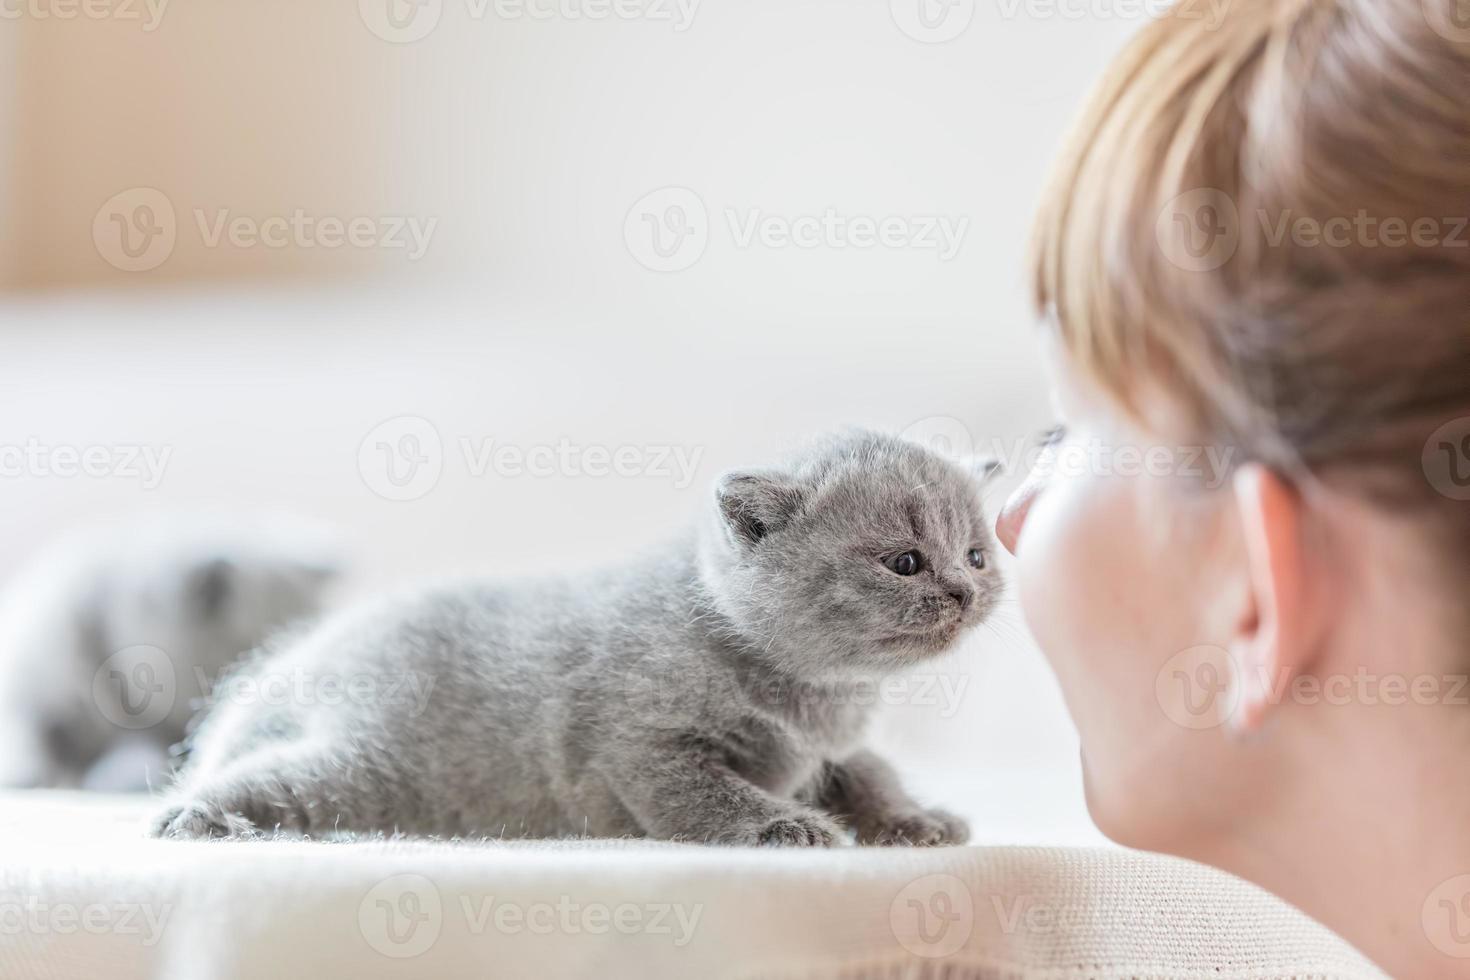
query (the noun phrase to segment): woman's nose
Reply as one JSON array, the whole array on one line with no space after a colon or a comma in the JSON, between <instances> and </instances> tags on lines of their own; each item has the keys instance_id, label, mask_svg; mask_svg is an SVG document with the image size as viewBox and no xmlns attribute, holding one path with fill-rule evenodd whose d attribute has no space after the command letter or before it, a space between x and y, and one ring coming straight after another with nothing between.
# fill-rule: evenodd
<instances>
[{"instance_id":1,"label":"woman's nose","mask_svg":"<svg viewBox=\"0 0 1470 980\"><path fill-rule=\"evenodd\" d=\"M996 534L1001 543L1015 556L1017 549L1017 543L1032 503L1043 487L1044 481L1039 472L1033 471L1026 479L1009 497L996 520Z\"/></svg>"}]
</instances>

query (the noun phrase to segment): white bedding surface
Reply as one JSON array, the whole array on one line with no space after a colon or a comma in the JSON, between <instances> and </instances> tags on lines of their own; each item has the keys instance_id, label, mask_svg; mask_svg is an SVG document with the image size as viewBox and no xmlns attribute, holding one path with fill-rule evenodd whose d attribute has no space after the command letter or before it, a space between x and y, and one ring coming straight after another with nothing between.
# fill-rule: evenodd
<instances>
[{"instance_id":1,"label":"white bedding surface","mask_svg":"<svg viewBox=\"0 0 1470 980\"><path fill-rule=\"evenodd\" d=\"M486 843L257 841L253 842L172 842L143 839L140 829L149 800L63 793L0 793L0 976L8 980L229 980L290 978L829 977L1255 978L1302 977L1382 978L1382 974L1318 925L1248 884L1188 863L1113 848L972 847L925 850L760 851L620 841Z\"/></svg>"}]
</instances>

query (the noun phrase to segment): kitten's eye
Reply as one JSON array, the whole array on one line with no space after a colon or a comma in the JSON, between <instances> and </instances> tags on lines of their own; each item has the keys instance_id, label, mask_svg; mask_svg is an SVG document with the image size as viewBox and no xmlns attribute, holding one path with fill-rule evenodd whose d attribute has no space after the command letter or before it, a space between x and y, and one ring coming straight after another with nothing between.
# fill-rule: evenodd
<instances>
[{"instance_id":1,"label":"kitten's eye","mask_svg":"<svg viewBox=\"0 0 1470 980\"><path fill-rule=\"evenodd\" d=\"M886 560L884 564L892 571L901 576L912 576L922 569L922 558L918 552L912 551L906 551Z\"/></svg>"},{"instance_id":2,"label":"kitten's eye","mask_svg":"<svg viewBox=\"0 0 1470 980\"><path fill-rule=\"evenodd\" d=\"M969 565L976 569L983 569L985 566L985 557L983 551L977 548L972 548L967 553L966 558Z\"/></svg>"},{"instance_id":3,"label":"kitten's eye","mask_svg":"<svg viewBox=\"0 0 1470 980\"><path fill-rule=\"evenodd\" d=\"M1053 447L1059 444L1066 438L1067 432L1066 426L1058 424L1053 426L1040 435L1040 448L1045 449Z\"/></svg>"}]
</instances>

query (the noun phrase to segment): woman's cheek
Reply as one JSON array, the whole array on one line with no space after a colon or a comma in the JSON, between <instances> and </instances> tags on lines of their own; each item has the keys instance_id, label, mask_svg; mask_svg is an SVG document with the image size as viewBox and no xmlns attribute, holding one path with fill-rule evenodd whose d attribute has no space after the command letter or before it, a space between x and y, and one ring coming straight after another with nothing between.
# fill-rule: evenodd
<instances>
[{"instance_id":1,"label":"woman's cheek","mask_svg":"<svg viewBox=\"0 0 1470 980\"><path fill-rule=\"evenodd\" d=\"M1055 479L1033 503L1021 539L1018 560L1019 594L1027 622L1055 672L1080 735L1092 794L1130 794L1146 753L1167 737L1167 723L1155 696L1156 677L1172 635L1187 632L1188 602L1182 601L1180 569L1171 570L1169 537L1158 532L1156 507L1144 505L1141 498L1151 490L1144 478L1088 475Z\"/></svg>"},{"instance_id":2,"label":"woman's cheek","mask_svg":"<svg viewBox=\"0 0 1470 980\"><path fill-rule=\"evenodd\" d=\"M1140 570L1130 567L1139 535L1127 525L1131 509L1123 504L1117 480L1087 475L1055 477L1033 502L1021 537L1018 559L1019 595L1028 624L1053 667L1086 745L1092 721L1107 718L1110 691L1124 665L1117 661L1133 644L1131 634L1139 625L1125 613L1132 589L1138 587Z\"/></svg>"}]
</instances>

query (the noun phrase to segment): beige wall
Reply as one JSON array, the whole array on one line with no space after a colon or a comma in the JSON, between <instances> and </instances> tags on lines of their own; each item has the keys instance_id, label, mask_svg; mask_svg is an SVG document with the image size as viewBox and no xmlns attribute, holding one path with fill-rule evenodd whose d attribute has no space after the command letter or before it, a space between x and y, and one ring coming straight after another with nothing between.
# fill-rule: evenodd
<instances>
[{"instance_id":1,"label":"beige wall","mask_svg":"<svg viewBox=\"0 0 1470 980\"><path fill-rule=\"evenodd\" d=\"M688 28L659 21L507 16L533 0L334 0L167 0L156 31L134 20L0 22L24 32L18 121L9 134L23 150L14 172L21 279L26 286L149 286L187 281L314 279L361 273L376 281L447 274L532 302L570 300L637 319L712 309L756 317L885 318L902 325L927 316L983 317L996 325L1026 323L1020 255L1035 196L1062 129L1119 40L1139 25L1120 19L1097 22L1050 15L1050 4L977 4L967 31L944 44L922 43L904 34L887 3L835 5L826 0L660 1L658 10L694 9ZM829 210L861 218L937 215L968 222L962 250L946 261L923 249L768 247L737 232L760 216L799 221ZM437 220L427 255L412 263L403 249L209 244L197 225L228 216L264 221L299 209L314 217ZM651 191L691 188L708 211L708 248L694 267L671 274L649 271L631 256L625 221ZM131 188L157 188L175 211L176 240L165 262L148 271L119 271L94 242L93 225L104 202ZM370 11L438 9L436 30L414 43L391 43L368 29ZM103 231L134 213L127 201L103 216ZM578 9L581 0L534 0L537 9Z\"/></svg>"},{"instance_id":2,"label":"beige wall","mask_svg":"<svg viewBox=\"0 0 1470 980\"><path fill-rule=\"evenodd\" d=\"M12 175L21 192L15 219L26 244L17 273L30 286L157 283L187 279L233 279L372 270L393 258L373 249L241 246L225 237L213 246L199 230L199 211L210 228L223 213L260 220L302 208L311 214L348 218L414 206L393 198L402 187L400 102L395 96L404 67L397 51L369 36L356 17L355 4L255 0L240 4L201 0L165 3L155 29L147 30L148 5L138 0L139 20L31 20L1 25L24 33L19 122L6 130L23 149ZM110 266L92 240L97 209L115 195L139 187L161 190L174 209L177 238L168 258L144 276Z\"/></svg>"},{"instance_id":3,"label":"beige wall","mask_svg":"<svg viewBox=\"0 0 1470 980\"><path fill-rule=\"evenodd\" d=\"M15 152L16 127L15 122L16 90L19 74L17 60L19 38L16 30L0 30L0 289L12 285L17 276L16 264L16 246L17 232L14 209L14 194L16 189Z\"/></svg>"}]
</instances>

